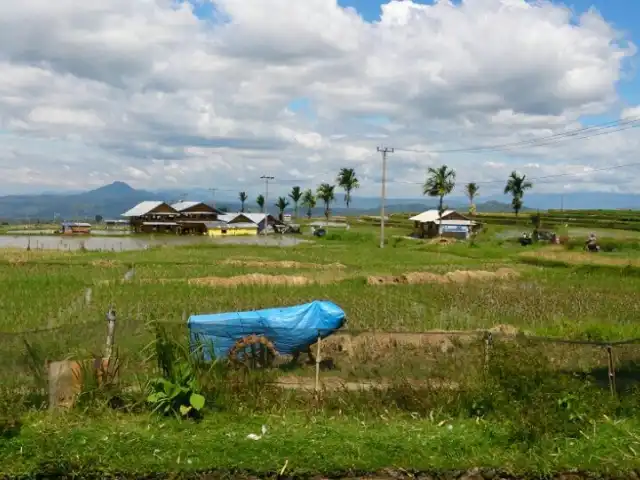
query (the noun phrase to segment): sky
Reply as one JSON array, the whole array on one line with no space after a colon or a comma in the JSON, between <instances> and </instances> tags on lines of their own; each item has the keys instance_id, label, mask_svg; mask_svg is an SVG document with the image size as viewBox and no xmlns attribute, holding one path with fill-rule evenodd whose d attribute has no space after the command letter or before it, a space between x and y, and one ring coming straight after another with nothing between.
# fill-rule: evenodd
<instances>
[{"instance_id":1,"label":"sky","mask_svg":"<svg viewBox=\"0 0 640 480\"><path fill-rule=\"evenodd\" d=\"M388 156L387 189L389 197L420 197L427 169L445 164L457 171L457 193L469 182L480 183L481 194L499 194L512 170L533 179L536 193L595 191L633 193L640 190L640 123L640 83L637 49L640 33L640 3L636 0L592 0L540 1L510 0L403 1L349 0L100 0L26 0L0 3L0 195L89 189L120 180L146 190L212 188L232 196L242 190L255 198L264 188L261 175L275 176L270 192L281 195L295 185L311 189L324 182L334 183L339 168L354 168L360 180L359 196L378 195L381 185L381 158L377 146L395 148ZM537 146L534 140L623 119L625 126L598 130L598 135L568 136ZM484 148L527 141L516 148Z\"/></svg>"}]
</instances>

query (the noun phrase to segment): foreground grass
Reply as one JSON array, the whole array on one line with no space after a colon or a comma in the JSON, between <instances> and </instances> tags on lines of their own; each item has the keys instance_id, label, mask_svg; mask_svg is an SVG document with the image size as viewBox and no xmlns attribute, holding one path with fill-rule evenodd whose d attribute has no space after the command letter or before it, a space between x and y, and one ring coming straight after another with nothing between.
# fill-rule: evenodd
<instances>
[{"instance_id":1,"label":"foreground grass","mask_svg":"<svg viewBox=\"0 0 640 480\"><path fill-rule=\"evenodd\" d=\"M298 414L242 416L215 414L198 423L110 414L90 419L71 416L56 418L41 413L27 418L20 436L0 442L1 472L6 475L80 475L90 473L123 473L132 476L155 472L183 473L208 470L245 471L260 474L279 472L286 465L287 474L324 474L352 472L368 472L389 468L425 471L460 470L482 467L518 474L543 474L574 469L604 474L620 473L639 468L640 424L637 420L611 421L600 419L578 438L546 438L533 447L513 443L507 423L495 423L477 420L410 419L320 417ZM259 433L262 424L267 426L267 434L257 442L246 438L249 433Z\"/></svg>"}]
</instances>

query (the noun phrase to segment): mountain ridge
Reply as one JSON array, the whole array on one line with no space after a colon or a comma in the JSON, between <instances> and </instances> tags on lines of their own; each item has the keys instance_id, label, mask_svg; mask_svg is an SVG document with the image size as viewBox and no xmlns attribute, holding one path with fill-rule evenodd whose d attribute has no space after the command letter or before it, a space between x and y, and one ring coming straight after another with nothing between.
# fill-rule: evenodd
<instances>
[{"instance_id":1,"label":"mountain ridge","mask_svg":"<svg viewBox=\"0 0 640 480\"><path fill-rule=\"evenodd\" d=\"M139 202L147 200L166 201L171 204L183 196L174 191L149 191L136 189L124 182L118 181L88 191L71 193L16 195L0 196L0 220L16 220L39 221L82 219L93 220L97 214L105 218L116 218ZM526 207L522 211L545 210L550 208L559 209L597 208L608 209L640 207L640 195L626 194L605 194L588 192L552 195L529 193L525 196ZM436 207L436 200L428 197L422 198L390 198L385 201L386 213L417 212ZM378 214L380 206L380 199L375 197L354 197L351 207L347 210L338 200L333 204L332 211L337 214ZM495 196L479 197L476 203L479 212L491 213L512 211L507 197ZM468 200L460 196L445 197L445 204L452 208L464 211L468 210ZM226 207L229 211L240 210L240 202L228 196L217 200L216 206L220 208ZM184 198L188 200L207 201L211 194L205 189L192 189ZM252 201L249 205L250 210L257 211L256 205ZM322 213L323 210L319 204L314 214ZM275 207L269 204L269 211L275 212ZM288 212L294 208L290 204Z\"/></svg>"}]
</instances>

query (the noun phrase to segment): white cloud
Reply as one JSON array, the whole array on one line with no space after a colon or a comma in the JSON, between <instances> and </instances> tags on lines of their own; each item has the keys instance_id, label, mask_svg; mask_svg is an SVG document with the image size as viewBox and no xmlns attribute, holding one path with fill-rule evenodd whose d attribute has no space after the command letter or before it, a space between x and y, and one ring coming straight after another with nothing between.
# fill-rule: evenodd
<instances>
[{"instance_id":1,"label":"white cloud","mask_svg":"<svg viewBox=\"0 0 640 480\"><path fill-rule=\"evenodd\" d=\"M640 107L623 107L615 89L636 49L593 10L575 17L569 9L555 3L518 0L465 0L457 6L443 0L430 6L395 0L383 5L380 22L367 23L353 10L339 7L334 0L213 0L214 18L197 18L190 4L166 0L56 1L0 2L0 192L40 188L94 186L119 179L149 189L182 184L259 192L263 172L281 179L301 178L304 187L332 179L341 166L354 166L362 175L360 194L378 194L380 159L375 146L385 144L398 148L389 158L390 195L418 195L426 167L445 162L458 170L459 181L486 181L507 176L514 168L537 176L570 173L587 165L596 169L630 161L640 145L636 130L549 146L498 153L436 153L468 146L501 144L541 137L580 127L582 115L640 116ZM587 188L616 180L612 173L595 171L571 181L571 188ZM620 187L635 191L640 185L640 170L627 170ZM540 190L561 189L567 179L540 184ZM309 108L295 109L292 100L308 100Z\"/></svg>"}]
</instances>

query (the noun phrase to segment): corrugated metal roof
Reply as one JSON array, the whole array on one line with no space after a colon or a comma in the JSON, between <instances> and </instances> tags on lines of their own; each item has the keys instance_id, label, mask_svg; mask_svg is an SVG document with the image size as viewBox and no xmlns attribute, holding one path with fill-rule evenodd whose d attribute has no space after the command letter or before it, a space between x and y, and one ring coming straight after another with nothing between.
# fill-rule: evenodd
<instances>
[{"instance_id":1,"label":"corrugated metal roof","mask_svg":"<svg viewBox=\"0 0 640 480\"><path fill-rule=\"evenodd\" d=\"M231 222L240 216L244 216L249 220L257 225L265 219L265 214L261 213L240 213L237 212L233 213L229 213L218 216L219 220L227 222Z\"/></svg>"},{"instance_id":2,"label":"corrugated metal roof","mask_svg":"<svg viewBox=\"0 0 640 480\"><path fill-rule=\"evenodd\" d=\"M218 220L225 222L230 222L240 215L246 215L243 213L227 213L219 215L218 216Z\"/></svg>"},{"instance_id":3,"label":"corrugated metal roof","mask_svg":"<svg viewBox=\"0 0 640 480\"><path fill-rule=\"evenodd\" d=\"M164 203L165 202L159 201L143 201L131 209L121 215L121 216L126 217L138 217L147 214Z\"/></svg>"},{"instance_id":4,"label":"corrugated metal roof","mask_svg":"<svg viewBox=\"0 0 640 480\"><path fill-rule=\"evenodd\" d=\"M90 223L80 222L64 222L63 221L62 226L69 227L91 227L91 225Z\"/></svg>"},{"instance_id":5,"label":"corrugated metal roof","mask_svg":"<svg viewBox=\"0 0 640 480\"><path fill-rule=\"evenodd\" d=\"M421 223L436 222L440 217L437 209L432 209L421 213L413 217L409 218L410 221L417 221ZM442 217L446 217L455 211L453 210L446 210L442 213Z\"/></svg>"},{"instance_id":6,"label":"corrugated metal roof","mask_svg":"<svg viewBox=\"0 0 640 480\"><path fill-rule=\"evenodd\" d=\"M238 223L228 224L229 228L236 229L251 229L258 228L257 224L252 223L240 222Z\"/></svg>"},{"instance_id":7,"label":"corrugated metal roof","mask_svg":"<svg viewBox=\"0 0 640 480\"><path fill-rule=\"evenodd\" d=\"M142 222L142 225L153 226L178 226L178 223L174 222Z\"/></svg>"},{"instance_id":8,"label":"corrugated metal roof","mask_svg":"<svg viewBox=\"0 0 640 480\"><path fill-rule=\"evenodd\" d=\"M216 221L212 222L206 221L208 222L202 222L207 229L223 228L227 228L228 224L226 222L222 221Z\"/></svg>"},{"instance_id":9,"label":"corrugated metal roof","mask_svg":"<svg viewBox=\"0 0 640 480\"><path fill-rule=\"evenodd\" d=\"M203 205L203 202L191 201L182 201L171 205L171 207L180 212L198 205ZM205 212L208 213L210 212Z\"/></svg>"},{"instance_id":10,"label":"corrugated metal roof","mask_svg":"<svg viewBox=\"0 0 640 480\"><path fill-rule=\"evenodd\" d=\"M445 219L440 222L439 220L435 220L434 223L437 224L456 226L472 226L477 224L477 222L470 220L461 220L457 219L447 220Z\"/></svg>"},{"instance_id":11,"label":"corrugated metal roof","mask_svg":"<svg viewBox=\"0 0 640 480\"><path fill-rule=\"evenodd\" d=\"M243 215L251 221L256 224L258 224L264 220L265 218L265 214L261 213L244 213L241 215Z\"/></svg>"}]
</instances>

